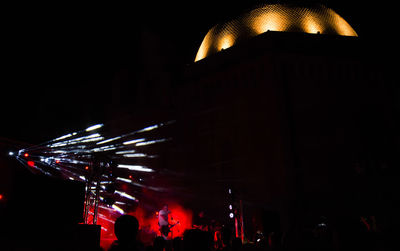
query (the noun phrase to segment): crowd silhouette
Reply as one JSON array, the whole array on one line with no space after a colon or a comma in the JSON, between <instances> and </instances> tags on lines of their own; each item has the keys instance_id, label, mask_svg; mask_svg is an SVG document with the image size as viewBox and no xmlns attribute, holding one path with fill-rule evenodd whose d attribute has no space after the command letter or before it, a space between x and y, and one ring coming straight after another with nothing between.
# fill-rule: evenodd
<instances>
[{"instance_id":1,"label":"crowd silhouette","mask_svg":"<svg viewBox=\"0 0 400 251\"><path fill-rule=\"evenodd\" d=\"M114 228L115 235L117 238L108 250L111 251L238 251L265 250L260 246L250 246L242 245L242 242L240 238L232 238L232 231L221 231L219 240L217 237L218 244L216 243L215 234L209 231L205 231L198 229L190 229L185 231L183 237L176 237L172 240L166 240L164 237L160 236L155 237L153 242L150 246L148 242L146 247L139 239L139 223L136 217L129 215L123 215L118 218L115 223Z\"/></svg>"},{"instance_id":2,"label":"crowd silhouette","mask_svg":"<svg viewBox=\"0 0 400 251\"><path fill-rule=\"evenodd\" d=\"M117 239L107 251L210 251L256 251L305 250L309 251L318 250L330 251L337 250L396 250L387 245L377 245L376 239L378 235L374 235L368 232L367 238L359 238L355 233L354 229L349 229L352 234L346 235L350 238L343 238L341 247L335 246L333 238L337 235L330 230L327 221L324 221L308 231L305 232L299 240L287 240L291 237L281 233L272 231L264 235L258 234L255 241L243 243L240 238L236 238L232 230L228 228L213 232L199 229L190 229L185 231L182 237L176 237L171 240L161 236L154 237L153 242L141 243L139 234L139 223L136 217L128 215L122 215L115 221L114 230ZM383 246L380 248L376 247Z\"/></svg>"}]
</instances>

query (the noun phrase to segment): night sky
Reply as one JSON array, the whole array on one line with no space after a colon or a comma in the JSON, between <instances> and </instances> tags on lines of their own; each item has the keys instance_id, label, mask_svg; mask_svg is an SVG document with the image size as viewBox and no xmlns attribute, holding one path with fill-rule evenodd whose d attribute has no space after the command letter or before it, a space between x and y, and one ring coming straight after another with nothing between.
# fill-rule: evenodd
<instances>
[{"instance_id":1,"label":"night sky","mask_svg":"<svg viewBox=\"0 0 400 251\"><path fill-rule=\"evenodd\" d=\"M2 7L1 93L1 128L0 137L14 139L35 144L57 137L65 133L84 128L105 119L104 108L110 100L111 81L119 69L133 67L140 74L144 60L169 62L166 70L179 72L188 64L192 62L203 37L214 24L231 18L259 3L268 2L257 0L238 1L218 0L180 2L165 1L137 4L135 0L130 5L68 4L55 3L43 5L36 3L29 5L16 4ZM331 0L322 2L343 16L353 27L372 50L392 55L393 49L398 39L394 28L396 7L382 1L374 3L367 1L339 1Z\"/></svg>"}]
</instances>

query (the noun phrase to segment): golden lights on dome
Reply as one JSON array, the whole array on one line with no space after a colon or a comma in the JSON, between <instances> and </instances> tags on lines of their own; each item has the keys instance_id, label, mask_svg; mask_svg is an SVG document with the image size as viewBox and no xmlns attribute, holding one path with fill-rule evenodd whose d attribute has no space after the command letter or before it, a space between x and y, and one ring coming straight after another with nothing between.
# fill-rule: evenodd
<instances>
[{"instance_id":1,"label":"golden lights on dome","mask_svg":"<svg viewBox=\"0 0 400 251\"><path fill-rule=\"evenodd\" d=\"M206 57L207 56L207 52L209 51L211 43L210 32L209 32L203 40L201 45L198 51L196 56L195 61L197 61Z\"/></svg>"},{"instance_id":2,"label":"golden lights on dome","mask_svg":"<svg viewBox=\"0 0 400 251\"><path fill-rule=\"evenodd\" d=\"M223 50L228 48L232 46L234 44L235 40L233 36L234 35L226 34L228 35L224 35L220 40L219 38L218 48L219 50Z\"/></svg>"},{"instance_id":3,"label":"golden lights on dome","mask_svg":"<svg viewBox=\"0 0 400 251\"><path fill-rule=\"evenodd\" d=\"M323 31L323 27L318 21L320 20L314 15L308 15L304 17L303 25L302 27L306 33L321 33L322 29Z\"/></svg>"},{"instance_id":4,"label":"golden lights on dome","mask_svg":"<svg viewBox=\"0 0 400 251\"><path fill-rule=\"evenodd\" d=\"M346 36L357 36L357 34L354 30L343 18L333 11L331 9L331 11L334 15L334 22L336 25L336 27L335 27L338 33L343 35Z\"/></svg>"},{"instance_id":5,"label":"golden lights on dome","mask_svg":"<svg viewBox=\"0 0 400 251\"><path fill-rule=\"evenodd\" d=\"M315 34L330 34L344 36L357 36L357 34L351 26L340 16L332 10L321 5L316 5L312 7L302 7L290 5L276 4L268 4L251 11L232 21L214 26L206 35L196 55L195 62L200 60L210 55L233 46L239 40L245 40L269 31L292 32L301 32Z\"/></svg>"},{"instance_id":6,"label":"golden lights on dome","mask_svg":"<svg viewBox=\"0 0 400 251\"><path fill-rule=\"evenodd\" d=\"M268 31L285 31L288 25L288 18L285 14L285 13L280 12L272 11L270 12L266 12L260 13L255 17L253 22L250 23L250 27L257 35Z\"/></svg>"}]
</instances>

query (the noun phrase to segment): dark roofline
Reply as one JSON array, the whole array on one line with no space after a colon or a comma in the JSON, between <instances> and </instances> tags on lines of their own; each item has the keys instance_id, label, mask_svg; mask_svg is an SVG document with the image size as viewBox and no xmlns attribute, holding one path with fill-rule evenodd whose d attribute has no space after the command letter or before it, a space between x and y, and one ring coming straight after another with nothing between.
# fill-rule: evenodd
<instances>
[{"instance_id":1,"label":"dark roofline","mask_svg":"<svg viewBox=\"0 0 400 251\"><path fill-rule=\"evenodd\" d=\"M362 40L358 37L332 35L289 32L268 31L241 43L219 52L208 56L198 61L188 65L185 76L207 71L213 71L218 69L224 65L229 65L233 63L255 57L259 57L267 53L291 53L309 55L328 55L352 57L357 57L361 56L362 48Z\"/></svg>"}]
</instances>

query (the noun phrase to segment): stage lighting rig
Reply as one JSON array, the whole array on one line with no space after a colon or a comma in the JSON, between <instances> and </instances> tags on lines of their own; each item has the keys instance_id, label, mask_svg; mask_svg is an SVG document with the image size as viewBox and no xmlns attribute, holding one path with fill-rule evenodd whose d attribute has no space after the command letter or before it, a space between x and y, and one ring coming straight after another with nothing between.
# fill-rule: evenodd
<instances>
[{"instance_id":1,"label":"stage lighting rig","mask_svg":"<svg viewBox=\"0 0 400 251\"><path fill-rule=\"evenodd\" d=\"M119 124L113 128L101 123L89 126L85 129L68 133L37 145L18 150L10 149L9 155L15 158L31 172L85 183L84 221L88 224L95 224L102 210L108 210L112 214L122 214L136 207L138 203L136 196L144 188L161 192L166 191L164 187L149 186L146 179L151 175L156 175L158 171L155 159L159 157L158 152L158 146L173 139L162 129L176 122L172 120L166 122L151 124L141 128L120 128Z\"/></svg>"},{"instance_id":2,"label":"stage lighting rig","mask_svg":"<svg viewBox=\"0 0 400 251\"><path fill-rule=\"evenodd\" d=\"M242 201L238 195L238 194L237 190L232 188L228 188L228 198L229 218L234 221L235 230L235 234L237 238L241 238L243 242L244 236L243 213L243 210Z\"/></svg>"}]
</instances>

